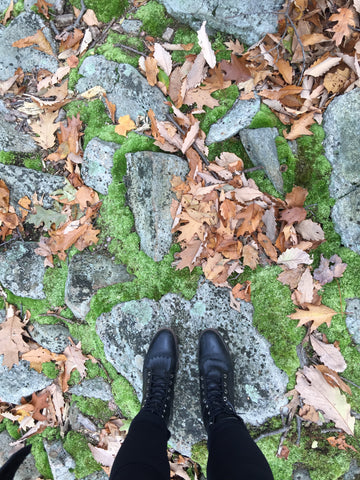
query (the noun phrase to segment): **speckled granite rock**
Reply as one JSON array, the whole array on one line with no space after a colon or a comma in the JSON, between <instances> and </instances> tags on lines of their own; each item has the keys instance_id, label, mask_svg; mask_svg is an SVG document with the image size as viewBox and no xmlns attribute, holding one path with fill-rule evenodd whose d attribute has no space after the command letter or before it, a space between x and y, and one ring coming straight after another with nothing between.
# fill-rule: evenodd
<instances>
[{"instance_id":1,"label":"speckled granite rock","mask_svg":"<svg viewBox=\"0 0 360 480\"><path fill-rule=\"evenodd\" d=\"M142 368L143 360L152 337L159 328L167 326L173 328L179 338L179 368L175 390L174 417L170 426L172 434L171 443L176 449L186 455L190 454L191 445L206 437L202 424L199 402L199 387L197 359L198 336L204 328L218 328L229 345L235 363L236 381L235 403L245 421L255 425L261 424L268 418L278 414L280 407L287 403L284 396L288 379L286 374L276 367L269 352L270 345L256 330L252 325L252 305L242 301L240 314L229 307L229 294L227 289L217 288L206 282L200 286L196 295L191 301L187 301L174 294L167 294L158 302L146 299L126 302L115 306L111 312L102 314L97 320L96 329L104 345L106 358L114 365L116 369L130 381L140 400L142 393Z\"/></svg>"},{"instance_id":2,"label":"speckled granite rock","mask_svg":"<svg viewBox=\"0 0 360 480\"><path fill-rule=\"evenodd\" d=\"M56 325L50 324L50 325L35 323L34 328L31 332L32 338L43 347L55 353L62 353L66 347L71 343L68 338L70 335L69 329L64 325Z\"/></svg>"},{"instance_id":3,"label":"speckled granite rock","mask_svg":"<svg viewBox=\"0 0 360 480\"><path fill-rule=\"evenodd\" d=\"M126 153L127 165L127 175L124 179L127 187L127 199L135 220L135 227L140 239L141 248L145 253L156 261L161 260L168 251L172 242L171 226L173 222L170 212L171 201L174 195L171 191L170 179L175 175L185 178L188 171L188 163L178 156L165 153L148 152Z\"/></svg>"},{"instance_id":4,"label":"speckled granite rock","mask_svg":"<svg viewBox=\"0 0 360 480\"><path fill-rule=\"evenodd\" d=\"M31 136L16 129L17 124L8 122L6 120L6 116L8 112L4 102L0 100L0 150L6 152L22 152L27 153L32 152L37 150L37 146L35 142L31 137Z\"/></svg>"},{"instance_id":5,"label":"speckled granite rock","mask_svg":"<svg viewBox=\"0 0 360 480\"><path fill-rule=\"evenodd\" d=\"M33 455L30 453L26 458L17 471L12 480L34 480L41 476L35 465L35 461ZM15 448L9 445L15 440L6 432L8 431L4 431L0 433L0 466L2 466L10 457L15 451Z\"/></svg>"},{"instance_id":6,"label":"speckled granite rock","mask_svg":"<svg viewBox=\"0 0 360 480\"><path fill-rule=\"evenodd\" d=\"M112 396L111 387L102 377L98 377L93 379L84 379L81 383L70 388L69 392L76 395L81 396L100 399L106 401L112 400Z\"/></svg>"}]
</instances>

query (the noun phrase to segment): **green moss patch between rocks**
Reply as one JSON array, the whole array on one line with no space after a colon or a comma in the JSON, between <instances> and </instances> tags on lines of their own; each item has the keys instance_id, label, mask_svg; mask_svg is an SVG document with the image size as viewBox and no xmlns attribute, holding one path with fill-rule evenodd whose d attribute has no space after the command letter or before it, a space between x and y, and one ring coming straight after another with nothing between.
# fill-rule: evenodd
<instances>
[{"instance_id":1,"label":"green moss patch between rocks","mask_svg":"<svg viewBox=\"0 0 360 480\"><path fill-rule=\"evenodd\" d=\"M94 472L102 470L101 465L97 462L95 460L88 446L88 442L84 436L77 432L71 431L66 435L64 443L64 447L67 452L75 459L76 465L74 472L76 478L80 479Z\"/></svg>"},{"instance_id":2,"label":"green moss patch between rocks","mask_svg":"<svg viewBox=\"0 0 360 480\"><path fill-rule=\"evenodd\" d=\"M167 15L165 7L154 0L150 0L149 2L137 9L136 14L132 17L142 21L143 25L143 29L149 34L156 37L160 37L163 33L166 28L173 23L173 19Z\"/></svg>"},{"instance_id":3,"label":"green moss patch between rocks","mask_svg":"<svg viewBox=\"0 0 360 480\"><path fill-rule=\"evenodd\" d=\"M114 410L110 409L107 402L103 400L95 398L89 398L72 394L71 399L71 404L76 403L76 405L79 409L84 415L93 417L96 424L101 423L103 427L103 425L115 414Z\"/></svg>"},{"instance_id":4,"label":"green moss patch between rocks","mask_svg":"<svg viewBox=\"0 0 360 480\"><path fill-rule=\"evenodd\" d=\"M111 30L104 44L97 48L96 53L104 56L107 60L114 61L120 63L126 63L131 65L136 68L138 65L139 55L138 55L120 47L114 46L117 44L122 44L133 48L141 52L144 51L144 45L142 40L136 37L131 37L127 35L122 35Z\"/></svg>"},{"instance_id":5,"label":"green moss patch between rocks","mask_svg":"<svg viewBox=\"0 0 360 480\"><path fill-rule=\"evenodd\" d=\"M102 22L106 23L110 21L114 18L119 17L124 11L128 5L128 0L87 0L86 7L90 9L94 10L98 20ZM79 9L81 9L81 0L70 0L70 3Z\"/></svg>"},{"instance_id":6,"label":"green moss patch between rocks","mask_svg":"<svg viewBox=\"0 0 360 480\"><path fill-rule=\"evenodd\" d=\"M42 171L43 166L42 161L40 155L19 153L17 152L8 152L0 151L0 163L7 165L23 166L33 170Z\"/></svg>"}]
</instances>

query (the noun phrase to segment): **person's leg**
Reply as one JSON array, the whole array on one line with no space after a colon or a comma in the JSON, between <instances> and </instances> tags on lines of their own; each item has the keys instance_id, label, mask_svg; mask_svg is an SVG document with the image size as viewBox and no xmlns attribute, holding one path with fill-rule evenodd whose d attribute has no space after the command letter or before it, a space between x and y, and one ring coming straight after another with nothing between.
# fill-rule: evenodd
<instances>
[{"instance_id":1,"label":"person's leg","mask_svg":"<svg viewBox=\"0 0 360 480\"><path fill-rule=\"evenodd\" d=\"M25 460L26 456L30 453L31 449L31 445L27 445L14 453L0 469L0 480L12 480L21 464Z\"/></svg>"},{"instance_id":2,"label":"person's leg","mask_svg":"<svg viewBox=\"0 0 360 480\"><path fill-rule=\"evenodd\" d=\"M264 456L250 436L242 420L237 414L234 408L234 372L230 354L223 340L217 331L210 329L204 331L200 337L199 346L200 396L203 421L208 434L208 444L209 456L207 474L209 480L238 480L242 479L261 480L273 480L271 470Z\"/></svg>"},{"instance_id":3,"label":"person's leg","mask_svg":"<svg viewBox=\"0 0 360 480\"><path fill-rule=\"evenodd\" d=\"M116 457L111 471L110 480L170 480L170 471L166 448L170 433L167 428L173 401L175 376L177 364L177 349L175 336L170 329L163 329L158 332L153 339L144 360L143 375L143 396L142 407L139 413L132 422L127 436Z\"/></svg>"},{"instance_id":4,"label":"person's leg","mask_svg":"<svg viewBox=\"0 0 360 480\"><path fill-rule=\"evenodd\" d=\"M273 480L273 475L266 459L261 451L251 437L245 425L241 419L235 418L225 418L210 425L208 436L208 447L209 455L207 467L207 480L238 480L242 479L261 480Z\"/></svg>"},{"instance_id":5,"label":"person's leg","mask_svg":"<svg viewBox=\"0 0 360 480\"><path fill-rule=\"evenodd\" d=\"M125 479L138 480L169 480L170 476L169 462L167 456L167 442L170 435L165 422L161 417L151 412L141 410L139 414L133 420L126 438L117 455L111 471L110 480L121 480Z\"/></svg>"}]
</instances>

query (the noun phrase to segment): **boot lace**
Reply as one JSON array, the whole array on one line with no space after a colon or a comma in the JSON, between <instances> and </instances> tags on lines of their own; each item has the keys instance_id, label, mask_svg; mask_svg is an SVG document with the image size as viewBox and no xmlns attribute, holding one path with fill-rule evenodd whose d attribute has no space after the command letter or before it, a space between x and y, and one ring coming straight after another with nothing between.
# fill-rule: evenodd
<instances>
[{"instance_id":1,"label":"boot lace","mask_svg":"<svg viewBox=\"0 0 360 480\"><path fill-rule=\"evenodd\" d=\"M163 417L166 411L168 404L168 400L170 400L170 391L173 380L173 376L172 374L164 376L164 374L156 374L149 371L148 374L148 386L144 402L143 409L159 414Z\"/></svg>"},{"instance_id":2,"label":"boot lace","mask_svg":"<svg viewBox=\"0 0 360 480\"><path fill-rule=\"evenodd\" d=\"M211 419L215 419L218 415L223 414L233 416L231 415L236 415L234 408L231 404L227 397L228 393L227 384L227 377L225 374L223 378L216 376L207 378L204 383L204 388L207 394L203 397L207 399L204 401L206 409Z\"/></svg>"}]
</instances>

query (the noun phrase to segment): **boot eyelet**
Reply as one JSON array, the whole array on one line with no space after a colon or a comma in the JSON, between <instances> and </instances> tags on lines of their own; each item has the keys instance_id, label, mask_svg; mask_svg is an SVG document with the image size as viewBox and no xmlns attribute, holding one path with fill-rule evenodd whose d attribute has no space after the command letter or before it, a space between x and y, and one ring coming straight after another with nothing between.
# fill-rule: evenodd
<instances>
[{"instance_id":1,"label":"boot eyelet","mask_svg":"<svg viewBox=\"0 0 360 480\"><path fill-rule=\"evenodd\" d=\"M225 395L223 398L224 401L227 401L227 397Z\"/></svg>"}]
</instances>

